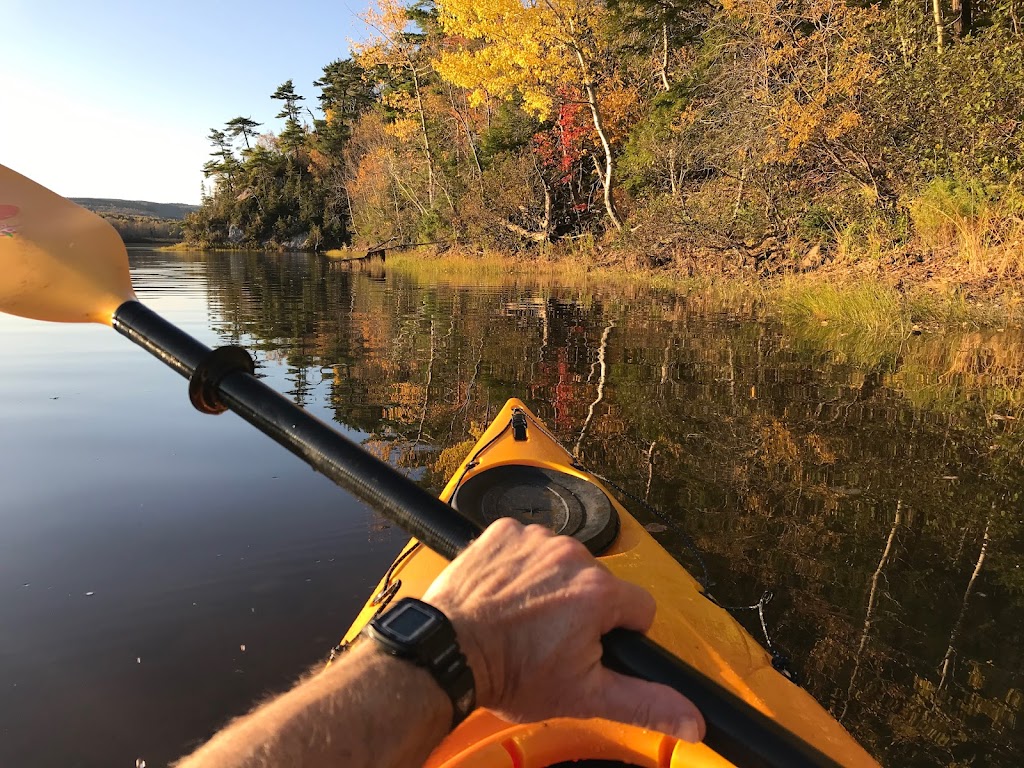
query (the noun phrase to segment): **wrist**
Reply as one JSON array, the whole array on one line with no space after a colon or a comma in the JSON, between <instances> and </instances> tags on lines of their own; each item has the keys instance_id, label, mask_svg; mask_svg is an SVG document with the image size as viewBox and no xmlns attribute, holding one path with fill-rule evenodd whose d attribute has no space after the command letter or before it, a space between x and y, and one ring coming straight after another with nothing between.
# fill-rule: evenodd
<instances>
[{"instance_id":1,"label":"wrist","mask_svg":"<svg viewBox=\"0 0 1024 768\"><path fill-rule=\"evenodd\" d=\"M476 689L473 671L460 644L457 632L447 616L440 608L413 598L402 598L387 611L371 620L363 630L363 635L373 641L383 653L406 661L426 671L449 699L452 710L451 728L457 726L476 706Z\"/></svg>"},{"instance_id":2,"label":"wrist","mask_svg":"<svg viewBox=\"0 0 1024 768\"><path fill-rule=\"evenodd\" d=\"M450 699L426 669L389 653L378 643L360 634L351 644L342 656L326 671L331 686L373 712L373 701L390 701L389 711L404 713L403 727L427 735L430 742L438 744L450 730L452 719L452 705ZM380 717L384 704L374 717Z\"/></svg>"},{"instance_id":3,"label":"wrist","mask_svg":"<svg viewBox=\"0 0 1024 768\"><path fill-rule=\"evenodd\" d=\"M487 619L476 615L457 595L451 596L444 591L432 592L429 588L423 599L443 612L449 619L455 631L460 646L473 673L475 684L477 706L491 708L497 703L504 675L500 661L504 657L501 637L490 631Z\"/></svg>"},{"instance_id":4,"label":"wrist","mask_svg":"<svg viewBox=\"0 0 1024 768\"><path fill-rule=\"evenodd\" d=\"M481 630L480 624L471 616L460 613L457 609L447 609L439 605L439 609L443 611L449 618L455 631L460 646L474 675L477 706L490 707L495 701L495 680L500 678L496 676L495 662L500 655L487 639L486 632Z\"/></svg>"}]
</instances>

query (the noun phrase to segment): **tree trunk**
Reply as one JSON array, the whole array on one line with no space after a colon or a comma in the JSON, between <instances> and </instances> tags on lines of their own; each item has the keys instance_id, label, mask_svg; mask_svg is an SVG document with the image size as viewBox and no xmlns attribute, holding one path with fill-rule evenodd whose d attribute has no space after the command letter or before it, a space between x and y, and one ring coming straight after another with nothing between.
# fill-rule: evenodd
<instances>
[{"instance_id":1,"label":"tree trunk","mask_svg":"<svg viewBox=\"0 0 1024 768\"><path fill-rule=\"evenodd\" d=\"M435 324L432 319L430 329L430 350L424 392L424 396L421 411L421 417L416 438L413 444L414 448L420 444L422 438L432 379L432 375L435 358Z\"/></svg>"},{"instance_id":2,"label":"tree trunk","mask_svg":"<svg viewBox=\"0 0 1024 768\"><path fill-rule=\"evenodd\" d=\"M946 686L956 652L955 647L962 626L968 603L974 588L975 583L982 569L990 540L989 532L991 523L992 515L990 514L986 521L981 547L974 570L968 582L962 601L959 613L950 635L948 646L941 665L941 676L937 687L940 691Z\"/></svg>"},{"instance_id":3,"label":"tree trunk","mask_svg":"<svg viewBox=\"0 0 1024 768\"><path fill-rule=\"evenodd\" d=\"M581 50L576 48L576 52L588 105L591 111L595 129L601 142L605 160L603 178L604 198L604 204L609 218L616 230L621 230L623 225L615 207L613 198L614 176L614 157L611 145L604 127L597 96L596 89L591 79L588 66Z\"/></svg>"},{"instance_id":4,"label":"tree trunk","mask_svg":"<svg viewBox=\"0 0 1024 768\"><path fill-rule=\"evenodd\" d=\"M420 121L424 148L428 171L428 200L432 208L434 200L434 170L432 150L427 130L424 108L421 95L418 73L414 63L409 59L408 64L413 77L413 81L418 113Z\"/></svg>"},{"instance_id":5,"label":"tree trunk","mask_svg":"<svg viewBox=\"0 0 1024 768\"><path fill-rule=\"evenodd\" d=\"M403 195L406 199L417 207L422 215L426 216L428 211L419 201L410 189L403 183L397 170L391 165L389 165L389 171L395 186ZM398 205L396 200L396 215L398 211Z\"/></svg>"},{"instance_id":6,"label":"tree trunk","mask_svg":"<svg viewBox=\"0 0 1024 768\"><path fill-rule=\"evenodd\" d=\"M607 214L614 227L619 231L623 228L622 222L615 207L613 197L614 175L614 158L612 148L603 125L603 121L597 100L596 91L591 83L587 83L585 87L588 103L590 107L596 132L600 138L605 158L603 174L603 186L604 190L603 199Z\"/></svg>"},{"instance_id":7,"label":"tree trunk","mask_svg":"<svg viewBox=\"0 0 1024 768\"><path fill-rule=\"evenodd\" d=\"M645 491L644 500L648 502L650 494L653 479L654 459L654 453L657 443L657 439L650 443L650 445L646 453L648 467L647 480Z\"/></svg>"},{"instance_id":8,"label":"tree trunk","mask_svg":"<svg viewBox=\"0 0 1024 768\"><path fill-rule=\"evenodd\" d=\"M551 231L552 213L553 205L551 192L547 183L542 178L542 184L544 195L544 215L540 224L544 239L539 242L551 241Z\"/></svg>"},{"instance_id":9,"label":"tree trunk","mask_svg":"<svg viewBox=\"0 0 1024 768\"><path fill-rule=\"evenodd\" d=\"M660 75L663 87L666 92L670 90L670 85L667 74L668 68L669 51L668 44L668 25L667 20L663 20L662 27L662 50Z\"/></svg>"},{"instance_id":10,"label":"tree trunk","mask_svg":"<svg viewBox=\"0 0 1024 768\"><path fill-rule=\"evenodd\" d=\"M954 21L954 33L959 39L968 36L973 30L973 8L971 0L951 0L951 9L956 17Z\"/></svg>"},{"instance_id":11,"label":"tree trunk","mask_svg":"<svg viewBox=\"0 0 1024 768\"><path fill-rule=\"evenodd\" d=\"M548 242L549 238L547 231L537 232L532 231L511 222L503 218L498 220L500 224L509 231L532 242L539 243Z\"/></svg>"},{"instance_id":12,"label":"tree trunk","mask_svg":"<svg viewBox=\"0 0 1024 768\"><path fill-rule=\"evenodd\" d=\"M668 151L668 162L670 182L670 189L673 197L678 197L678 188L676 166L676 151L675 147L670 147Z\"/></svg>"},{"instance_id":13,"label":"tree trunk","mask_svg":"<svg viewBox=\"0 0 1024 768\"><path fill-rule=\"evenodd\" d=\"M941 4L941 0L932 0L932 8L936 34L936 49L938 54L942 54L944 50L944 29L942 8Z\"/></svg>"},{"instance_id":14,"label":"tree trunk","mask_svg":"<svg viewBox=\"0 0 1024 768\"><path fill-rule=\"evenodd\" d=\"M587 416L584 422L578 439L573 450L573 456L579 457L581 448L588 429L593 419L596 406L603 400L607 376L606 354L610 332L616 324L612 321L605 328L602 334L598 351L598 358L596 362L600 369L596 397L589 407Z\"/></svg>"},{"instance_id":15,"label":"tree trunk","mask_svg":"<svg viewBox=\"0 0 1024 768\"><path fill-rule=\"evenodd\" d=\"M483 192L482 167L474 141L471 129L468 121L456 104L452 87L449 85L448 90L449 98L452 108L465 133L470 152L473 158L477 173L478 186L482 196Z\"/></svg>"},{"instance_id":16,"label":"tree trunk","mask_svg":"<svg viewBox=\"0 0 1024 768\"><path fill-rule=\"evenodd\" d=\"M901 500L898 500L894 520L884 548L876 569L871 580L866 613L859 645L855 657L854 667L850 679L844 705L838 720L842 721L845 717L859 671L863 653L866 647L871 627L873 623L878 585L884 569L890 557L896 534L902 520L901 513Z\"/></svg>"},{"instance_id":17,"label":"tree trunk","mask_svg":"<svg viewBox=\"0 0 1024 768\"><path fill-rule=\"evenodd\" d=\"M738 216L742 202L747 168L745 162L741 169L740 177L739 178L736 198L730 222L730 225L733 224Z\"/></svg>"},{"instance_id":18,"label":"tree trunk","mask_svg":"<svg viewBox=\"0 0 1024 768\"><path fill-rule=\"evenodd\" d=\"M347 181L343 178L340 181L341 188L344 192L348 214L348 222L346 228L350 236L349 243L357 235L355 228L355 221L352 201Z\"/></svg>"},{"instance_id":19,"label":"tree trunk","mask_svg":"<svg viewBox=\"0 0 1024 768\"><path fill-rule=\"evenodd\" d=\"M543 233L543 240L538 240L537 242L551 241L551 231L553 206L553 202L550 187L544 176L537 159L536 153L531 153L534 167L540 181L543 190L544 202L544 212L543 217L540 223L540 228Z\"/></svg>"}]
</instances>

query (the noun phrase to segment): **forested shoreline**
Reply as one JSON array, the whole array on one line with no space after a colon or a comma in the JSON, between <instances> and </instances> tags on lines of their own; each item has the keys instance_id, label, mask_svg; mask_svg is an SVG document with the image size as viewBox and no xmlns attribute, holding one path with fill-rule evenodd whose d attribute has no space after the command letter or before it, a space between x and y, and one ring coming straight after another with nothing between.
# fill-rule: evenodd
<instances>
[{"instance_id":1,"label":"forested shoreline","mask_svg":"<svg viewBox=\"0 0 1024 768\"><path fill-rule=\"evenodd\" d=\"M124 242L131 244L177 243L183 239L183 220L188 213L195 210L196 206L172 203L155 203L146 201L105 198L71 198L72 201L100 215L114 227Z\"/></svg>"},{"instance_id":2,"label":"forested shoreline","mask_svg":"<svg viewBox=\"0 0 1024 768\"><path fill-rule=\"evenodd\" d=\"M116 230L125 243L134 244L171 244L179 242L182 238L183 232L183 223L179 220L151 217L104 213L102 215Z\"/></svg>"},{"instance_id":3,"label":"forested shoreline","mask_svg":"<svg viewBox=\"0 0 1024 768\"><path fill-rule=\"evenodd\" d=\"M316 108L302 99L289 79L269 97L280 103L279 125L260 125L241 115L211 131L212 155L203 170L211 183L200 210L186 218L185 237L191 245L318 250L425 242L554 256L598 252L602 261L642 268L771 274L862 260L883 270L916 263L992 285L1024 275L1024 130L1024 3L1020 0L897 0L879 6L832 0L793 0L782 4L753 0L557 0L535 5L509 0L424 0L408 7L398 0L382 0L364 15L374 35L323 68Z\"/></svg>"}]
</instances>

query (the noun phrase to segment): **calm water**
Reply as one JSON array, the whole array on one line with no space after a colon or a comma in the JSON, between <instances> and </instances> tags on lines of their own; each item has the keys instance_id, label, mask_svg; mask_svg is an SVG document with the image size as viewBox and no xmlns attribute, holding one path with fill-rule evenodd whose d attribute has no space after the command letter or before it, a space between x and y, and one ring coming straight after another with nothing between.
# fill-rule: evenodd
<instances>
[{"instance_id":1,"label":"calm water","mask_svg":"<svg viewBox=\"0 0 1024 768\"><path fill-rule=\"evenodd\" d=\"M1024 673L1023 491L1024 339L1010 332L975 331L868 340L827 326L792 330L691 297L512 280L444 280L388 271L350 272L312 257L132 252L133 276L141 299L210 345L239 342L255 352L266 380L435 489L495 409L511 395L523 397L588 464L663 510L665 518L637 509L665 546L696 570L683 535L696 539L722 602L746 606L771 588L768 628L808 687L883 763L894 766L1019 765L1024 757ZM106 328L48 325L0 317L0 766L161 766L190 749L227 720L325 657L405 537L232 415L208 418L190 409L184 381ZM740 617L760 637L755 616Z\"/></svg>"}]
</instances>

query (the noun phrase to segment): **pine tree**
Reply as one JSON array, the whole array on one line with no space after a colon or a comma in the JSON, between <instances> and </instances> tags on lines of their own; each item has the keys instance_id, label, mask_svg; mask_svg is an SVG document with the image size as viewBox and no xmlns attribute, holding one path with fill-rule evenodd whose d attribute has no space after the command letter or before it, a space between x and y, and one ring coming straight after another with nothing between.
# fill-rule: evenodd
<instances>
[{"instance_id":1,"label":"pine tree","mask_svg":"<svg viewBox=\"0 0 1024 768\"><path fill-rule=\"evenodd\" d=\"M249 139L258 135L256 129L262 125L254 121L251 118L239 116L231 120L226 124L227 132L236 139L242 135L247 150L251 150Z\"/></svg>"}]
</instances>

